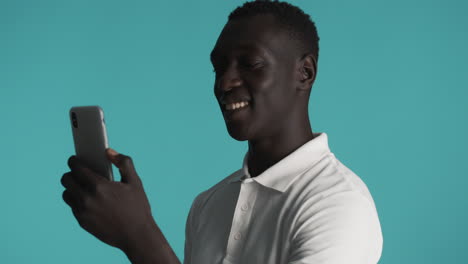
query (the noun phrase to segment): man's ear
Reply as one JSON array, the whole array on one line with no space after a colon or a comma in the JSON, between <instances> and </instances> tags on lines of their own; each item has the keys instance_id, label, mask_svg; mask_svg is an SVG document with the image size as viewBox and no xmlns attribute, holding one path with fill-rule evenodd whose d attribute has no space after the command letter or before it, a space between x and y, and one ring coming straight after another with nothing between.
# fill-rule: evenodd
<instances>
[{"instance_id":1,"label":"man's ear","mask_svg":"<svg viewBox=\"0 0 468 264\"><path fill-rule=\"evenodd\" d=\"M317 69L317 61L315 57L312 53L307 53L300 59L299 64L298 71L299 81L299 85L298 89L303 90L307 90L311 89L311 87L314 81L315 81Z\"/></svg>"}]
</instances>

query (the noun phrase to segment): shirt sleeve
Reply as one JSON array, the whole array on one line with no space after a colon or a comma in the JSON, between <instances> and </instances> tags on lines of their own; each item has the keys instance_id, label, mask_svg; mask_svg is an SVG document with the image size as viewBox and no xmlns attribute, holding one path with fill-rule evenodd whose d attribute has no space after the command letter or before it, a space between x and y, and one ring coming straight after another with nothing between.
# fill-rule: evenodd
<instances>
[{"instance_id":1,"label":"shirt sleeve","mask_svg":"<svg viewBox=\"0 0 468 264\"><path fill-rule=\"evenodd\" d=\"M189 264L192 262L191 259L191 255L193 239L194 225L194 217L197 206L197 200L199 197L197 196L192 203L186 222L185 233L184 259L183 264Z\"/></svg>"},{"instance_id":2,"label":"shirt sleeve","mask_svg":"<svg viewBox=\"0 0 468 264\"><path fill-rule=\"evenodd\" d=\"M375 206L363 195L356 191L347 191L328 196L313 204L304 203L302 208L298 212L298 217L293 229L288 264L377 264L381 255L383 244L383 239L380 224Z\"/></svg>"}]
</instances>

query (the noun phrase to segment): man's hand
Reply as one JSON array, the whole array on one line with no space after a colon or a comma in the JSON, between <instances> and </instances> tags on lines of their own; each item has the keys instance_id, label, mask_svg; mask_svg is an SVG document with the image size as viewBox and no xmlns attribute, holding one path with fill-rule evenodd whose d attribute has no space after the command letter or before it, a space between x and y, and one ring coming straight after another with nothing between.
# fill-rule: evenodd
<instances>
[{"instance_id":1,"label":"man's hand","mask_svg":"<svg viewBox=\"0 0 468 264\"><path fill-rule=\"evenodd\" d=\"M106 154L109 159L114 165L118 167L121 175L121 182L111 181L93 171L75 156L71 156L68 161L71 171L64 174L61 180L62 185L67 189L63 192L63 199L71 208L73 213L81 227L105 243L125 251L130 245L154 230L156 225L152 216L150 205L147 198L141 181L135 170L132 160L130 157L118 153L111 149L107 149Z\"/></svg>"}]
</instances>

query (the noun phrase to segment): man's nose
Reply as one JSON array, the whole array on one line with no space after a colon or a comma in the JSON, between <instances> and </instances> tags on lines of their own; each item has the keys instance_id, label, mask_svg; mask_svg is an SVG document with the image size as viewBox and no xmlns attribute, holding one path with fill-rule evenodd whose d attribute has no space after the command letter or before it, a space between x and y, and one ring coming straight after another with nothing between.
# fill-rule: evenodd
<instances>
[{"instance_id":1,"label":"man's nose","mask_svg":"<svg viewBox=\"0 0 468 264\"><path fill-rule=\"evenodd\" d=\"M240 77L238 70L233 66L229 66L221 77L220 82L220 87L222 91L226 92L234 88L242 85L242 80Z\"/></svg>"}]
</instances>

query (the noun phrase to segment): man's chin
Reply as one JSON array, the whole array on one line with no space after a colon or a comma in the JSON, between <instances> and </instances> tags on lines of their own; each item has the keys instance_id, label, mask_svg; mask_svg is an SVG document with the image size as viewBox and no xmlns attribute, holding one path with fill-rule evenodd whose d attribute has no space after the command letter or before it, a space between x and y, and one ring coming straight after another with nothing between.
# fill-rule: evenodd
<instances>
[{"instance_id":1,"label":"man's chin","mask_svg":"<svg viewBox=\"0 0 468 264\"><path fill-rule=\"evenodd\" d=\"M237 126L233 124L226 124L229 135L234 139L238 141L245 141L250 139L250 137L247 129L243 126L239 125Z\"/></svg>"}]
</instances>

